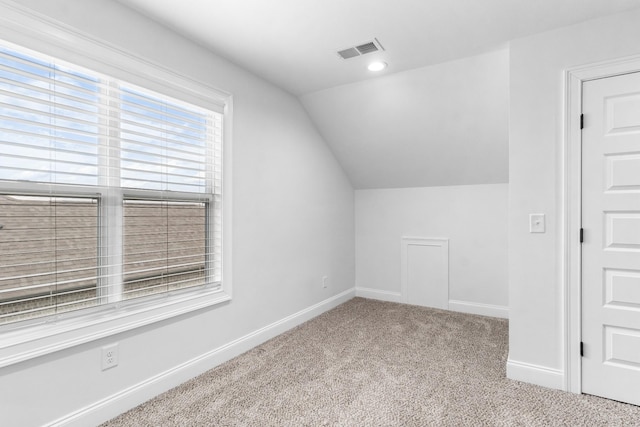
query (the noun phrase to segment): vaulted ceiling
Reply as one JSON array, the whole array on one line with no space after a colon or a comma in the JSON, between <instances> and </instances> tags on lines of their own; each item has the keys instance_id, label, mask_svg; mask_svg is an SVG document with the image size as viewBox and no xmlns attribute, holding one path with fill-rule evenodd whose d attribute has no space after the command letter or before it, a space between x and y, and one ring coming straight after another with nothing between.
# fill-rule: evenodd
<instances>
[{"instance_id":1,"label":"vaulted ceiling","mask_svg":"<svg viewBox=\"0 0 640 427\"><path fill-rule=\"evenodd\" d=\"M377 37L386 51L375 55L389 63L387 74L439 63L492 50L513 39L640 6L637 0L352 0L117 0L136 9L209 48L224 57L298 95L357 81L371 77L365 66L373 57L368 55L344 61L335 53L339 50Z\"/></svg>"},{"instance_id":2,"label":"vaulted ceiling","mask_svg":"<svg viewBox=\"0 0 640 427\"><path fill-rule=\"evenodd\" d=\"M299 97L356 188L408 187L508 182L508 42L517 38L640 7L640 0L321 0L117 0L131 7ZM369 41L376 37L385 50L343 60L336 51ZM366 65L374 60L384 60L389 66L377 75L367 70Z\"/></svg>"},{"instance_id":3,"label":"vaulted ceiling","mask_svg":"<svg viewBox=\"0 0 640 427\"><path fill-rule=\"evenodd\" d=\"M394 188L473 184L504 183L508 181L508 50L501 50L432 66L401 72L379 78L323 90L302 96L302 102L347 172L355 188Z\"/></svg>"}]
</instances>

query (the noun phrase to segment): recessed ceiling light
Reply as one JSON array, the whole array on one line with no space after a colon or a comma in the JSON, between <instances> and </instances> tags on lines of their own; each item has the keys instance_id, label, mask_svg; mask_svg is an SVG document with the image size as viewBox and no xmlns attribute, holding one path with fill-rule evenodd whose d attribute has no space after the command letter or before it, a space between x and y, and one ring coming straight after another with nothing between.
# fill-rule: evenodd
<instances>
[{"instance_id":1,"label":"recessed ceiling light","mask_svg":"<svg viewBox=\"0 0 640 427\"><path fill-rule=\"evenodd\" d=\"M387 63L383 62L374 62L370 64L369 63L368 69L371 71L380 71L386 68L387 67Z\"/></svg>"}]
</instances>

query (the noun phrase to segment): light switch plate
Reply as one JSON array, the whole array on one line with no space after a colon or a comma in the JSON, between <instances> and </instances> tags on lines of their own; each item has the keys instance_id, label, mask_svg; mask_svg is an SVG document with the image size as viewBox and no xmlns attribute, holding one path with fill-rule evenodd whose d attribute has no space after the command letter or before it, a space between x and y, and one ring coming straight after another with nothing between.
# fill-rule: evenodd
<instances>
[{"instance_id":1,"label":"light switch plate","mask_svg":"<svg viewBox=\"0 0 640 427\"><path fill-rule=\"evenodd\" d=\"M530 233L545 233L545 214L530 214L529 218L530 220Z\"/></svg>"}]
</instances>

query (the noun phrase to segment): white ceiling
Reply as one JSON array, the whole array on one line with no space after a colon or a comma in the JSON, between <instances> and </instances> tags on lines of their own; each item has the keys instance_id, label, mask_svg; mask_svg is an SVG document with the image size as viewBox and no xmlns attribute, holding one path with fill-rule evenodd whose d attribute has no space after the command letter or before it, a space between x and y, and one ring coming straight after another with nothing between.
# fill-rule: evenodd
<instances>
[{"instance_id":1,"label":"white ceiling","mask_svg":"<svg viewBox=\"0 0 640 427\"><path fill-rule=\"evenodd\" d=\"M422 67L493 50L516 38L634 8L640 7L640 0L130 0L118 0L207 47L216 53L293 93L299 95L370 78L374 76L365 67L376 56L390 64L384 74ZM376 36L387 51L345 60L340 59L335 51L371 40Z\"/></svg>"},{"instance_id":2,"label":"white ceiling","mask_svg":"<svg viewBox=\"0 0 640 427\"><path fill-rule=\"evenodd\" d=\"M301 97L302 102L342 165L356 189L375 188L395 188L500 183L508 183L508 152L509 54L507 48L492 52L432 66L407 71L379 78L311 93Z\"/></svg>"},{"instance_id":3,"label":"white ceiling","mask_svg":"<svg viewBox=\"0 0 640 427\"><path fill-rule=\"evenodd\" d=\"M356 188L389 188L501 183L508 183L509 73L509 40L640 7L639 0L117 0L195 41L297 96ZM376 37L386 51L344 60L337 55L338 50L366 42ZM375 59L385 60L390 66L381 73L370 73L365 66Z\"/></svg>"}]
</instances>

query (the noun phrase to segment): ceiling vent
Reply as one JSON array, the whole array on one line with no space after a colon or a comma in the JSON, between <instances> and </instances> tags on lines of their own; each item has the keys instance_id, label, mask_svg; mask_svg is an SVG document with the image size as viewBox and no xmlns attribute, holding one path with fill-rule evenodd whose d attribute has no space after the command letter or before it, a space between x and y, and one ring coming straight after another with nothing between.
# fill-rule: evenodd
<instances>
[{"instance_id":1,"label":"ceiling vent","mask_svg":"<svg viewBox=\"0 0 640 427\"><path fill-rule=\"evenodd\" d=\"M338 53L343 59L347 59L355 57L360 55L359 51L356 48L352 47L351 48L345 49L338 52Z\"/></svg>"},{"instance_id":2,"label":"ceiling vent","mask_svg":"<svg viewBox=\"0 0 640 427\"><path fill-rule=\"evenodd\" d=\"M374 40L352 47L351 47L338 51L338 55L343 59L348 59L359 56L379 51L384 51L384 49L378 41L377 39L372 39Z\"/></svg>"}]
</instances>

